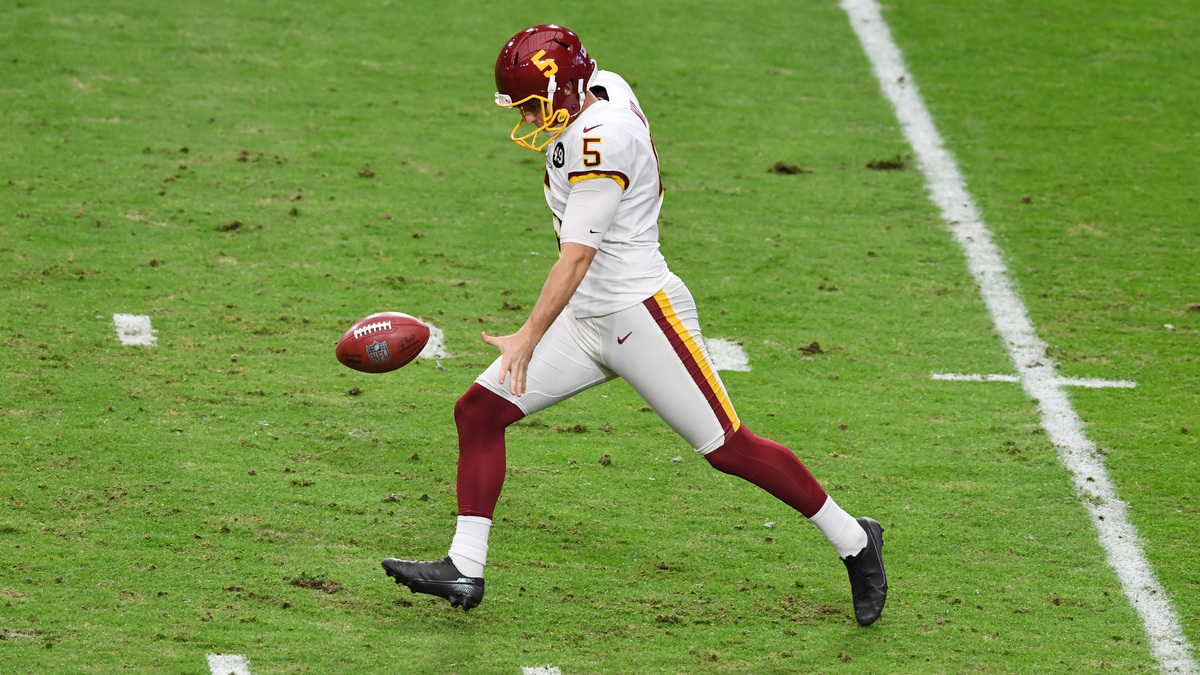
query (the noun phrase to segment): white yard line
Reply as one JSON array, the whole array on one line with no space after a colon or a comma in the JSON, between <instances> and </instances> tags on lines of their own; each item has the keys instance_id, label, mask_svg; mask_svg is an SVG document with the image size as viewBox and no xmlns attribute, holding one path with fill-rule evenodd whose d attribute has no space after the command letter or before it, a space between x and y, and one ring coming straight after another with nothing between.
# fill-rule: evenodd
<instances>
[{"instance_id":1,"label":"white yard line","mask_svg":"<svg viewBox=\"0 0 1200 675\"><path fill-rule=\"evenodd\" d=\"M1111 565L1148 633L1153 653L1164 672L1197 673L1197 666L1167 594L1157 580L1141 548L1139 537L1126 515L1127 505L1118 498L1095 444L1086 437L1082 423L1070 403L1045 344L1038 337L1024 305L1008 277L1005 263L969 192L952 154L946 148L874 0L840 0L862 45L926 177L931 197L966 255L969 268L1007 348L1027 393L1039 403L1043 425L1066 467L1073 473L1075 486L1084 499Z\"/></svg>"}]
</instances>

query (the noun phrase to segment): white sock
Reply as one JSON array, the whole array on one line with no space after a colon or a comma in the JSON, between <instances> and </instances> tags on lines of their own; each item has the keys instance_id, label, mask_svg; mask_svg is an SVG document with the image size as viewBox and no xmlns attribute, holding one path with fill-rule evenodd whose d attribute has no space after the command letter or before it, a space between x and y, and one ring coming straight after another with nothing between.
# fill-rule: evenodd
<instances>
[{"instance_id":1,"label":"white sock","mask_svg":"<svg viewBox=\"0 0 1200 675\"><path fill-rule=\"evenodd\" d=\"M487 557L489 532L492 524L491 519L472 516L458 516L456 532L449 551L449 557L463 575L469 577L482 577Z\"/></svg>"},{"instance_id":2,"label":"white sock","mask_svg":"<svg viewBox=\"0 0 1200 675\"><path fill-rule=\"evenodd\" d=\"M833 546L841 558L858 554L867 546L867 534L855 519L837 505L831 497L827 496L827 500L819 511L810 519L813 524L817 526Z\"/></svg>"}]
</instances>

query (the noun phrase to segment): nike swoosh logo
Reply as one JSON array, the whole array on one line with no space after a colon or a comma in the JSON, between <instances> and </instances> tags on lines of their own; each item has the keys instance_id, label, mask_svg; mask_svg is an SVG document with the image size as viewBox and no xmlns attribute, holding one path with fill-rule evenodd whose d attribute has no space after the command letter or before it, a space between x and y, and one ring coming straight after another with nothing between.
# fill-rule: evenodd
<instances>
[{"instance_id":1,"label":"nike swoosh logo","mask_svg":"<svg viewBox=\"0 0 1200 675\"><path fill-rule=\"evenodd\" d=\"M626 335L626 336L618 338L617 340L619 345L624 343L632 333L632 330L631 332Z\"/></svg>"},{"instance_id":2,"label":"nike swoosh logo","mask_svg":"<svg viewBox=\"0 0 1200 675\"><path fill-rule=\"evenodd\" d=\"M603 124L599 124L591 127L584 127L583 129L583 133L588 133L593 130L599 127L599 126L603 126Z\"/></svg>"},{"instance_id":3,"label":"nike swoosh logo","mask_svg":"<svg viewBox=\"0 0 1200 675\"><path fill-rule=\"evenodd\" d=\"M589 228L589 233L596 234L601 232L598 231L590 230Z\"/></svg>"}]
</instances>

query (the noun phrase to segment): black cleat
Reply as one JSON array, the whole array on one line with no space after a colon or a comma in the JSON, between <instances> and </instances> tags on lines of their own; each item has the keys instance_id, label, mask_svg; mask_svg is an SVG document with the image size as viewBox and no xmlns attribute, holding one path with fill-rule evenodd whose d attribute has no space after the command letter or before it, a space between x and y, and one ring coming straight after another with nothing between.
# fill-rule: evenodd
<instances>
[{"instance_id":1,"label":"black cleat","mask_svg":"<svg viewBox=\"0 0 1200 675\"><path fill-rule=\"evenodd\" d=\"M866 532L868 541L866 547L856 555L848 556L843 559L849 574L856 620L862 626L872 625L880 616L886 601L888 586L881 551L883 544L882 534L884 530L875 519L863 517L855 519Z\"/></svg>"},{"instance_id":2,"label":"black cleat","mask_svg":"<svg viewBox=\"0 0 1200 675\"><path fill-rule=\"evenodd\" d=\"M461 574L449 556L439 561L406 561L388 557L381 562L386 574L395 579L396 583L406 586L414 593L426 593L447 599L453 607L461 607L466 611L479 605L484 595L484 578L468 577Z\"/></svg>"}]
</instances>

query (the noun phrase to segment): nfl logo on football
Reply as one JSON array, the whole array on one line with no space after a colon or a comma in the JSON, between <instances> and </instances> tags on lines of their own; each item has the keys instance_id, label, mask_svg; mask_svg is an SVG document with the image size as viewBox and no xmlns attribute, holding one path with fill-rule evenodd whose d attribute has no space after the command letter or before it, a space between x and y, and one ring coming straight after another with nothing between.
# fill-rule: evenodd
<instances>
[{"instance_id":1,"label":"nfl logo on football","mask_svg":"<svg viewBox=\"0 0 1200 675\"><path fill-rule=\"evenodd\" d=\"M387 362L391 357L387 343L376 341L366 347L367 354L372 363L381 364Z\"/></svg>"}]
</instances>

